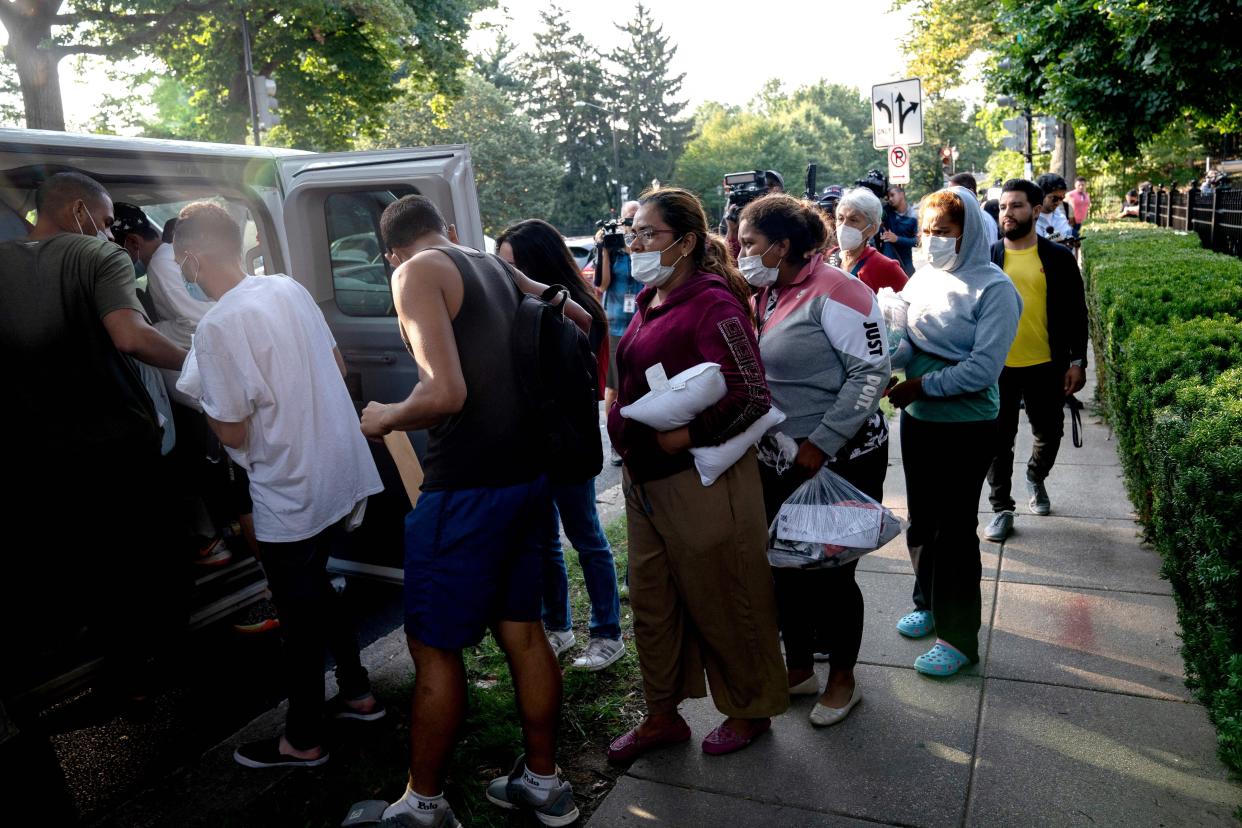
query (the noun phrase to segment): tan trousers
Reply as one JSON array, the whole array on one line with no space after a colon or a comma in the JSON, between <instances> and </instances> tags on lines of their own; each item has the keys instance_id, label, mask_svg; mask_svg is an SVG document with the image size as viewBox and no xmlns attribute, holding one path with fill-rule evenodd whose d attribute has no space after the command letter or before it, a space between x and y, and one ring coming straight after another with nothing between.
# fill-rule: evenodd
<instances>
[{"instance_id":1,"label":"tan trousers","mask_svg":"<svg viewBox=\"0 0 1242 828\"><path fill-rule=\"evenodd\" d=\"M665 479L635 486L625 475L630 575L630 601L634 616L634 631L649 714L673 713L683 699L705 697L704 671L717 709L728 716L757 719L781 714L789 703L787 673L780 653L773 583L766 555L768 533L757 461L753 449L711 486L704 487L693 469Z\"/></svg>"}]
</instances>

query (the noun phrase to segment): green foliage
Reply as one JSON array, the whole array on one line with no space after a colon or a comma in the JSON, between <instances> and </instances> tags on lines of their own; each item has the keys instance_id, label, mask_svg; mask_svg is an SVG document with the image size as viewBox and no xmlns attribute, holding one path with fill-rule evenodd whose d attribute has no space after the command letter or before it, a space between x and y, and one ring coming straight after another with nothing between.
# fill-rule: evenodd
<instances>
[{"instance_id":1,"label":"green foliage","mask_svg":"<svg viewBox=\"0 0 1242 828\"><path fill-rule=\"evenodd\" d=\"M935 97L928 100L924 116L925 143L911 149L911 182L908 188L914 199L943 187L944 173L939 154L942 147L957 147L960 154L955 166L957 171L980 171L986 168L993 150L993 144L979 121L977 113L958 100ZM986 182L982 180L978 184L984 190Z\"/></svg>"},{"instance_id":2,"label":"green foliage","mask_svg":"<svg viewBox=\"0 0 1242 828\"><path fill-rule=\"evenodd\" d=\"M275 4L245 4L252 35L254 71L276 80L281 122L265 140L270 143L315 150L348 150L357 139L376 135L381 126L384 107L397 93L394 76L404 74L425 89L443 93L458 92L457 72L467 62L463 44L471 15L481 4L475 0L369 0L344 6L320 0L300 0ZM240 15L204 15L158 39L153 51L189 91L189 102L196 112L188 138L243 143L248 133L249 101L243 72Z\"/></svg>"},{"instance_id":3,"label":"green foliage","mask_svg":"<svg viewBox=\"0 0 1242 828\"><path fill-rule=\"evenodd\" d=\"M911 25L910 36L901 44L910 55L909 75L922 78L924 94L939 95L959 85L965 63L977 51L990 49L998 40L1000 35L996 19L996 4L985 0L894 0L894 8L910 12Z\"/></svg>"},{"instance_id":4,"label":"green foliage","mask_svg":"<svg viewBox=\"0 0 1242 828\"><path fill-rule=\"evenodd\" d=\"M871 168L887 169L885 155L871 146L870 111L866 99L855 89L821 81L785 94L777 81L770 81L762 93L746 107L728 107L710 102L701 106L696 114L694 134L676 168L676 183L701 195L712 208L722 206L721 180L725 173L759 169L775 169L785 176L787 190L801 196L806 165L812 161L817 162L819 187L834 183L849 186Z\"/></svg>"},{"instance_id":5,"label":"green foliage","mask_svg":"<svg viewBox=\"0 0 1242 828\"><path fill-rule=\"evenodd\" d=\"M1008 71L995 67L993 82L1050 112L1065 116L1091 133L1102 147L1130 155L1172 122L1194 122L1223 134L1242 132L1242 47L1237 36L1242 27L1242 2L1212 0L1117 0L1105 3L1098 0L1000 0L1000 37L995 39L1000 54L1011 59Z\"/></svg>"},{"instance_id":6,"label":"green foliage","mask_svg":"<svg viewBox=\"0 0 1242 828\"><path fill-rule=\"evenodd\" d=\"M593 227L592 217L601 218L617 199L609 183L612 178L612 136L608 114L584 104L608 105L599 99L607 77L595 49L581 33L573 32L563 8L553 5L541 13L543 28L537 38L535 50L522 58L520 71L524 87L521 103L543 139L543 150L562 164L563 173L558 184L553 211L546 218L565 232L585 232Z\"/></svg>"},{"instance_id":7,"label":"green foliage","mask_svg":"<svg viewBox=\"0 0 1242 828\"><path fill-rule=\"evenodd\" d=\"M1139 224L1094 225L1084 234L1083 248L1093 339L1100 367L1100 392L1105 411L1118 436L1127 485L1150 539L1162 555L1164 573L1174 587L1188 679L1216 724L1222 760L1242 772L1242 531L1237 520L1242 508L1242 321L1236 315L1242 306L1242 261L1200 249L1198 237Z\"/></svg>"},{"instance_id":8,"label":"green foliage","mask_svg":"<svg viewBox=\"0 0 1242 828\"><path fill-rule=\"evenodd\" d=\"M402 86L403 94L389 106L384 114L385 127L371 147L427 146L439 144L466 143L470 145L484 231L493 236L510 223L524 218L548 216L552 211L554 195L559 181L560 169L556 161L543 153L540 139L527 119L521 115L499 89L474 72L464 72L461 81L463 93L442 112L437 109L441 101L433 92L419 89L407 81Z\"/></svg>"},{"instance_id":9,"label":"green foliage","mask_svg":"<svg viewBox=\"0 0 1242 828\"><path fill-rule=\"evenodd\" d=\"M678 100L685 74L673 74L670 65L678 49L651 16L649 7L639 3L623 25L617 26L628 38L610 54L610 60L618 70L606 85L612 97L601 103L620 114L623 125L620 138L620 181L627 187L630 198L635 198L656 179L666 181L672 176L675 162L683 152L692 124L681 116L686 102Z\"/></svg>"}]
</instances>

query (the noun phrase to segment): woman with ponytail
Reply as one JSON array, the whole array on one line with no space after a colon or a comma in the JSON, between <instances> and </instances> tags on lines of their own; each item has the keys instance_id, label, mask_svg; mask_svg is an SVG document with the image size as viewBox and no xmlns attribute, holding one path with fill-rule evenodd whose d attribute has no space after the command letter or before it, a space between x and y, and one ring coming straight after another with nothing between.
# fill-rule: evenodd
<instances>
[{"instance_id":1,"label":"woman with ponytail","mask_svg":"<svg viewBox=\"0 0 1242 828\"><path fill-rule=\"evenodd\" d=\"M888 457L888 426L878 404L891 374L884 323L874 294L865 283L823 260L829 231L816 207L786 195L770 195L750 203L740 215L741 270L749 285L760 291L753 297L758 319L760 348L773 401L788 417L777 429L799 447L793 457L781 450L773 433L760 443L760 471L768 521L774 520L785 500L804 482L826 466L870 497L881 502ZM818 696L809 719L816 726L840 723L862 697L853 675L863 632L864 602L855 578L857 561L839 567L810 569L773 568L790 694ZM822 692L813 665L816 651L829 653L830 673Z\"/></svg>"},{"instance_id":2,"label":"woman with ponytail","mask_svg":"<svg viewBox=\"0 0 1242 828\"><path fill-rule=\"evenodd\" d=\"M645 721L610 745L609 759L626 762L650 749L691 739L690 728L677 711L681 700L706 696L708 683L716 706L727 718L701 743L705 753L718 755L742 749L770 728L770 718L788 707L787 677L780 655L772 581L766 558L767 530L758 465L753 449L710 486L703 486L688 449L719 444L742 432L771 408L749 308L749 290L720 240L709 236L703 206L693 194L678 188L662 188L643 194L630 239L632 276L647 285L637 297L637 310L619 346L617 356L619 400L609 413L609 433L624 461L630 572L630 599L647 709ZM724 398L681 428L663 433L622 417L619 410L649 392L648 370L660 364L668 377L705 361L720 364L727 388Z\"/></svg>"}]
</instances>

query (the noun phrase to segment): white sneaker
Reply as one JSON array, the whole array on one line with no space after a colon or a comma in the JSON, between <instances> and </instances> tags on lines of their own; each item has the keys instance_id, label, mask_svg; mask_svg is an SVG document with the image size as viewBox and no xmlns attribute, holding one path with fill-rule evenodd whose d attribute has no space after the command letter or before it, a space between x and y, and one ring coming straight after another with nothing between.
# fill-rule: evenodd
<instances>
[{"instance_id":1,"label":"white sneaker","mask_svg":"<svg viewBox=\"0 0 1242 828\"><path fill-rule=\"evenodd\" d=\"M617 661L624 655L625 649L623 641L619 639L591 638L584 654L575 659L572 663L573 668L586 670L592 672L603 670Z\"/></svg>"},{"instance_id":2,"label":"white sneaker","mask_svg":"<svg viewBox=\"0 0 1242 828\"><path fill-rule=\"evenodd\" d=\"M558 658L576 644L576 638L572 629L565 631L556 631L546 630L547 639L553 651L554 655Z\"/></svg>"}]
</instances>

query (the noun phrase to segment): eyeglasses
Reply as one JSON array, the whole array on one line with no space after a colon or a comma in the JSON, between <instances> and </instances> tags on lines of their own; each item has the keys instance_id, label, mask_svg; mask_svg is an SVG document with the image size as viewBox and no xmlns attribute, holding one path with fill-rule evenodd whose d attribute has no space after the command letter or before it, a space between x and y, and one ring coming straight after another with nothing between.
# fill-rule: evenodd
<instances>
[{"instance_id":1,"label":"eyeglasses","mask_svg":"<svg viewBox=\"0 0 1242 828\"><path fill-rule=\"evenodd\" d=\"M656 230L648 228L637 232L628 233L624 235L624 241L627 246L632 246L636 240L641 240L646 245L651 243L655 237L664 234L671 234L673 230Z\"/></svg>"}]
</instances>

